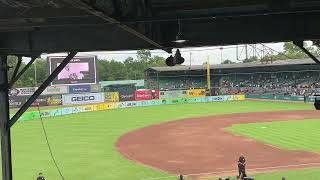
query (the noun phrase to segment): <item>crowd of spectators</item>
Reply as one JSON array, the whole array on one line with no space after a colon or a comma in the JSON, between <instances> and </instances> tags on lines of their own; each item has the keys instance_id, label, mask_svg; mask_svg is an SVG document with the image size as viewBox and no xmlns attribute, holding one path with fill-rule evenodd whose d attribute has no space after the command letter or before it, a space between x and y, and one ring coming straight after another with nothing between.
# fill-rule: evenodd
<instances>
[{"instance_id":1,"label":"crowd of spectators","mask_svg":"<svg viewBox=\"0 0 320 180\"><path fill-rule=\"evenodd\" d=\"M238 74L218 75L211 77L211 87L218 89L218 94L239 94L262 95L275 95L298 96L310 95L317 92L320 92L320 71L302 71L300 72L287 72L265 73ZM146 85L150 88L157 88L160 90L179 90L186 89L207 88L207 80L206 76L177 76L175 77L165 77L153 78L146 80Z\"/></svg>"},{"instance_id":2,"label":"crowd of spectators","mask_svg":"<svg viewBox=\"0 0 320 180\"><path fill-rule=\"evenodd\" d=\"M192 89L196 89L207 88L206 80L205 77L160 77L162 78L154 79L150 79L146 80L146 84L148 88L153 89L157 88L160 90L179 90Z\"/></svg>"},{"instance_id":3,"label":"crowd of spectators","mask_svg":"<svg viewBox=\"0 0 320 180\"><path fill-rule=\"evenodd\" d=\"M225 94L239 94L262 95L274 95L297 96L307 96L320 91L320 72L314 71L304 71L302 72L290 72L268 73L242 74L236 74L232 76L225 76L221 77L219 83L220 93Z\"/></svg>"}]
</instances>

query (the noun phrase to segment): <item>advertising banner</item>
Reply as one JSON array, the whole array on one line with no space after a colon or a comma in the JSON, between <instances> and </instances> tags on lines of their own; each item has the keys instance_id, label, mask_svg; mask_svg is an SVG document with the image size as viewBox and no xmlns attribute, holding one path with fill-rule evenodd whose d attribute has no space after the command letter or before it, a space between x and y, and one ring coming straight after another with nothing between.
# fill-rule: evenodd
<instances>
[{"instance_id":1,"label":"advertising banner","mask_svg":"<svg viewBox=\"0 0 320 180\"><path fill-rule=\"evenodd\" d=\"M70 85L69 88L69 92L70 94L83 93L89 93L91 90L91 86L89 85Z\"/></svg>"},{"instance_id":2,"label":"advertising banner","mask_svg":"<svg viewBox=\"0 0 320 180\"><path fill-rule=\"evenodd\" d=\"M99 84L91 84L90 87L91 92L101 92L101 85Z\"/></svg>"},{"instance_id":3,"label":"advertising banner","mask_svg":"<svg viewBox=\"0 0 320 180\"><path fill-rule=\"evenodd\" d=\"M60 95L40 95L34 102L31 106L57 106L62 105L62 96Z\"/></svg>"},{"instance_id":4,"label":"advertising banner","mask_svg":"<svg viewBox=\"0 0 320 180\"><path fill-rule=\"evenodd\" d=\"M126 102L120 102L119 104L119 108L126 108L135 107L136 106L136 102L134 101L128 101Z\"/></svg>"},{"instance_id":5,"label":"advertising banner","mask_svg":"<svg viewBox=\"0 0 320 180\"><path fill-rule=\"evenodd\" d=\"M73 107L72 110L72 114L76 114L84 111L83 109L85 109L81 106L77 106L79 107Z\"/></svg>"},{"instance_id":6,"label":"advertising banner","mask_svg":"<svg viewBox=\"0 0 320 180\"><path fill-rule=\"evenodd\" d=\"M50 117L50 111L52 110L41 110L40 114L42 118L43 117Z\"/></svg>"},{"instance_id":7,"label":"advertising banner","mask_svg":"<svg viewBox=\"0 0 320 180\"><path fill-rule=\"evenodd\" d=\"M93 105L87 105L83 106L83 111L81 112L90 112L94 111L94 109Z\"/></svg>"},{"instance_id":8,"label":"advertising banner","mask_svg":"<svg viewBox=\"0 0 320 180\"><path fill-rule=\"evenodd\" d=\"M271 95L247 95L247 98L262 99L278 100L294 101L304 101L304 97L302 96L287 96L279 95L275 96ZM308 97L307 100L308 102Z\"/></svg>"},{"instance_id":9,"label":"advertising banner","mask_svg":"<svg viewBox=\"0 0 320 180\"><path fill-rule=\"evenodd\" d=\"M9 107L12 108L18 108L20 107L27 101L28 97L29 96L10 96L9 99Z\"/></svg>"},{"instance_id":10,"label":"advertising banner","mask_svg":"<svg viewBox=\"0 0 320 180\"><path fill-rule=\"evenodd\" d=\"M104 103L107 105L107 109L115 109L119 108L119 103L115 103L111 102L113 103Z\"/></svg>"},{"instance_id":11,"label":"advertising banner","mask_svg":"<svg viewBox=\"0 0 320 180\"><path fill-rule=\"evenodd\" d=\"M176 90L172 91L161 91L159 92L160 96L159 94L160 99L165 99L178 98L182 98L187 97L187 91L185 90Z\"/></svg>"},{"instance_id":12,"label":"advertising banner","mask_svg":"<svg viewBox=\"0 0 320 180\"><path fill-rule=\"evenodd\" d=\"M66 108L62 108L61 111L61 115L67 115L72 114L73 110L73 108L72 107L68 107Z\"/></svg>"},{"instance_id":13,"label":"advertising banner","mask_svg":"<svg viewBox=\"0 0 320 180\"><path fill-rule=\"evenodd\" d=\"M62 110L60 109L52 109L54 110L50 110L49 113L51 117L60 116L61 116L62 112L61 114Z\"/></svg>"},{"instance_id":14,"label":"advertising banner","mask_svg":"<svg viewBox=\"0 0 320 180\"><path fill-rule=\"evenodd\" d=\"M187 97L191 98L196 97L205 97L206 93L206 90L204 89L193 89L191 90L187 90Z\"/></svg>"},{"instance_id":15,"label":"advertising banner","mask_svg":"<svg viewBox=\"0 0 320 180\"><path fill-rule=\"evenodd\" d=\"M161 105L161 102L163 101L159 100L153 100L149 101L149 104L152 106Z\"/></svg>"},{"instance_id":16,"label":"advertising banner","mask_svg":"<svg viewBox=\"0 0 320 180\"><path fill-rule=\"evenodd\" d=\"M208 101L206 102L220 102L228 100L224 97L226 96L209 96L211 97L207 97L207 99Z\"/></svg>"},{"instance_id":17,"label":"advertising banner","mask_svg":"<svg viewBox=\"0 0 320 180\"><path fill-rule=\"evenodd\" d=\"M31 96L37 89L37 87L28 87L24 88L14 88L10 90L9 95L10 96Z\"/></svg>"},{"instance_id":18,"label":"advertising banner","mask_svg":"<svg viewBox=\"0 0 320 180\"><path fill-rule=\"evenodd\" d=\"M121 94L120 92L119 96L119 100L122 101L133 101L134 99L134 92L132 92L130 93Z\"/></svg>"},{"instance_id":19,"label":"advertising banner","mask_svg":"<svg viewBox=\"0 0 320 180\"><path fill-rule=\"evenodd\" d=\"M147 106L177 104L207 102L231 101L238 100L244 100L246 96L242 95L226 95L222 96L214 96L198 98L179 98L167 99L157 100L135 101L120 102L100 103L96 104L79 106L62 108L47 110L41 111L41 117L52 117L64 115L73 114L84 112L88 112L105 110L112 109L123 108L140 107ZM40 118L40 114L36 111L28 112L23 114L19 121L27 121ZM76 97L76 100L79 100L79 96L81 101L85 99L92 94L100 94L100 97L104 97L104 93L87 93L86 95L76 94L70 94L71 97L65 98L72 102L72 97ZM274 99L286 99L287 97L278 96ZM294 97L293 99L299 98L300 99L304 97ZM69 95L63 95L64 98ZM94 96L97 97L99 96Z\"/></svg>"},{"instance_id":20,"label":"advertising banner","mask_svg":"<svg viewBox=\"0 0 320 180\"><path fill-rule=\"evenodd\" d=\"M57 95L64 94L68 94L68 86L48 86L42 93L42 95Z\"/></svg>"},{"instance_id":21,"label":"advertising banner","mask_svg":"<svg viewBox=\"0 0 320 180\"><path fill-rule=\"evenodd\" d=\"M105 102L119 102L119 93L117 92L105 92Z\"/></svg>"},{"instance_id":22,"label":"advertising banner","mask_svg":"<svg viewBox=\"0 0 320 180\"><path fill-rule=\"evenodd\" d=\"M134 99L137 101L147 100L151 100L152 98L152 91L148 89L139 89L141 90L136 90L134 93Z\"/></svg>"},{"instance_id":23,"label":"advertising banner","mask_svg":"<svg viewBox=\"0 0 320 180\"><path fill-rule=\"evenodd\" d=\"M102 104L97 104L97 111L106 110L108 108L107 103L100 103Z\"/></svg>"},{"instance_id":24,"label":"advertising banner","mask_svg":"<svg viewBox=\"0 0 320 180\"><path fill-rule=\"evenodd\" d=\"M104 93L87 93L83 94L70 94L62 95L62 104L64 105L68 105L85 104L100 103L104 102L104 97L105 97Z\"/></svg>"}]
</instances>

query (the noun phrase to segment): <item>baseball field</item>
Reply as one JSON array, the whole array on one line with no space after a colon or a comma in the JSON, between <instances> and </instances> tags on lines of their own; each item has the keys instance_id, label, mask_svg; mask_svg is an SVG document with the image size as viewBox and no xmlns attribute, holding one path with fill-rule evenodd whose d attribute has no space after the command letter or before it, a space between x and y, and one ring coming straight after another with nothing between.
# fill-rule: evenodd
<instances>
[{"instance_id":1,"label":"baseball field","mask_svg":"<svg viewBox=\"0 0 320 180\"><path fill-rule=\"evenodd\" d=\"M243 153L247 158L247 173L259 180L281 179L283 176L290 180L313 179L318 179L320 171L320 147L318 130L320 126L320 113L313 110L312 104L281 102L249 101L234 101L230 102L222 102L158 106L83 113L57 117L45 118L44 123L53 153L65 179L87 180L92 179L132 180L177 179L178 173L189 174L188 179L199 178L210 179L218 179L213 177L234 175L238 172L236 165L238 156ZM34 179L39 171L43 172L47 179L61 179L50 157L40 121L36 120L18 123L12 129L13 173L16 180Z\"/></svg>"}]
</instances>

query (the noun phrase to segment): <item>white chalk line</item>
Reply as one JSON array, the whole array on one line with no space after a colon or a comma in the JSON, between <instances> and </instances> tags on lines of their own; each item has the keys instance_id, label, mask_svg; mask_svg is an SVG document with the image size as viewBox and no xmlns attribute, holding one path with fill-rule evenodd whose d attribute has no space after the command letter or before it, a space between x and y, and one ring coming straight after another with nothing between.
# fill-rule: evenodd
<instances>
[{"instance_id":1,"label":"white chalk line","mask_svg":"<svg viewBox=\"0 0 320 180\"><path fill-rule=\"evenodd\" d=\"M307 166L316 165L320 165L320 162L316 163L311 163L297 164L289 165L277 166L267 167L257 168L247 169L247 171L267 170L274 169L284 168L297 167ZM190 176L200 176L214 174L220 174L229 173L238 172L238 170L228 170L230 171L226 171L210 172L201 173L191 174L184 174L183 176L187 177ZM166 179L176 177L177 179L177 176L166 176L162 177L155 177L140 179L141 180L151 180L162 179Z\"/></svg>"}]
</instances>

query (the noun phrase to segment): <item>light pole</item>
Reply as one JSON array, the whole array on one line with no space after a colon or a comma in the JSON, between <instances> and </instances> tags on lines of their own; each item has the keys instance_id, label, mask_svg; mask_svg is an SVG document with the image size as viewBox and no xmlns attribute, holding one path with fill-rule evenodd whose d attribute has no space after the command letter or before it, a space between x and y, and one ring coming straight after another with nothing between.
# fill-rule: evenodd
<instances>
[{"instance_id":1,"label":"light pole","mask_svg":"<svg viewBox=\"0 0 320 180\"><path fill-rule=\"evenodd\" d=\"M190 52L190 69L191 67L192 56L192 52Z\"/></svg>"},{"instance_id":2,"label":"light pole","mask_svg":"<svg viewBox=\"0 0 320 180\"><path fill-rule=\"evenodd\" d=\"M37 60L35 60L34 65L34 82L36 88L37 86L37 65L36 67Z\"/></svg>"},{"instance_id":3,"label":"light pole","mask_svg":"<svg viewBox=\"0 0 320 180\"><path fill-rule=\"evenodd\" d=\"M223 52L223 47L221 47L220 50L221 61L220 63L221 65L223 61L223 57L222 50Z\"/></svg>"}]
</instances>

